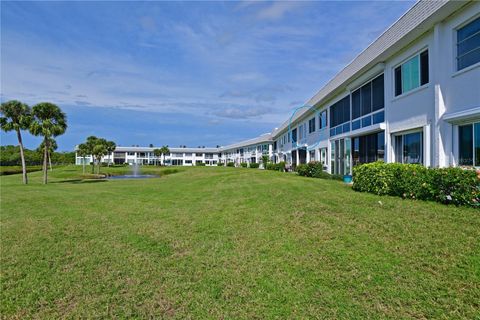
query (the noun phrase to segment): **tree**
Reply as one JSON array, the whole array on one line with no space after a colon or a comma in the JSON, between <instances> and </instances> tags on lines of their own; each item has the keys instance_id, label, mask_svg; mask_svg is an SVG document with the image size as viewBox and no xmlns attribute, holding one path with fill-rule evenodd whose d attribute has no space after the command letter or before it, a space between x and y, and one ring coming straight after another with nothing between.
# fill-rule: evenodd
<instances>
[{"instance_id":1,"label":"tree","mask_svg":"<svg viewBox=\"0 0 480 320\"><path fill-rule=\"evenodd\" d=\"M157 158L161 156L162 154L162 150L158 148L157 148L153 150L153 152L156 158L156 162L158 166Z\"/></svg>"},{"instance_id":2,"label":"tree","mask_svg":"<svg viewBox=\"0 0 480 320\"><path fill-rule=\"evenodd\" d=\"M108 141L105 139L101 138L97 138L92 150L92 154L97 161L97 174L101 173L100 172L101 158L107 154L108 154Z\"/></svg>"},{"instance_id":3,"label":"tree","mask_svg":"<svg viewBox=\"0 0 480 320\"><path fill-rule=\"evenodd\" d=\"M49 144L50 139L64 133L67 128L66 116L58 106L52 103L44 102L35 105L32 109L33 119L30 128L31 133L36 136L43 136L45 145L43 160L43 183L47 185L47 163Z\"/></svg>"},{"instance_id":4,"label":"tree","mask_svg":"<svg viewBox=\"0 0 480 320\"><path fill-rule=\"evenodd\" d=\"M269 156L267 155L263 155L262 158L263 167L265 170L269 161Z\"/></svg>"},{"instance_id":5,"label":"tree","mask_svg":"<svg viewBox=\"0 0 480 320\"><path fill-rule=\"evenodd\" d=\"M88 154L93 156L93 150L97 142L98 138L95 136L90 136L88 137L87 138L85 144ZM91 172L92 174L94 173L95 163L95 158L93 158L92 164L92 168Z\"/></svg>"},{"instance_id":6,"label":"tree","mask_svg":"<svg viewBox=\"0 0 480 320\"><path fill-rule=\"evenodd\" d=\"M78 145L77 150L78 155L82 157L82 167L83 175L85 175L85 159L88 154L89 156L89 151L87 146L85 143L81 143L83 144Z\"/></svg>"},{"instance_id":7,"label":"tree","mask_svg":"<svg viewBox=\"0 0 480 320\"><path fill-rule=\"evenodd\" d=\"M1 104L0 110L2 114L0 118L0 125L2 130L6 132L14 130L16 132L19 145L22 167L23 183L27 184L28 182L25 159L23 143L21 134L21 130L29 129L32 121L32 117L31 112L29 106L16 100L12 100Z\"/></svg>"},{"instance_id":8,"label":"tree","mask_svg":"<svg viewBox=\"0 0 480 320\"><path fill-rule=\"evenodd\" d=\"M116 143L112 141L107 141L106 148L107 148L108 156L108 164L107 164L109 167L110 163L110 159L111 153L115 151L116 147Z\"/></svg>"},{"instance_id":9,"label":"tree","mask_svg":"<svg viewBox=\"0 0 480 320\"><path fill-rule=\"evenodd\" d=\"M47 153L50 170L51 172L52 170L52 155L54 152L58 147L57 143L53 138L49 138L48 145ZM43 140L42 142L38 148L37 147L37 152L42 153L44 153L45 143Z\"/></svg>"},{"instance_id":10,"label":"tree","mask_svg":"<svg viewBox=\"0 0 480 320\"><path fill-rule=\"evenodd\" d=\"M168 147L169 146L162 146L160 149L162 157L163 157L163 165L165 165L165 155L171 152L170 151Z\"/></svg>"}]
</instances>

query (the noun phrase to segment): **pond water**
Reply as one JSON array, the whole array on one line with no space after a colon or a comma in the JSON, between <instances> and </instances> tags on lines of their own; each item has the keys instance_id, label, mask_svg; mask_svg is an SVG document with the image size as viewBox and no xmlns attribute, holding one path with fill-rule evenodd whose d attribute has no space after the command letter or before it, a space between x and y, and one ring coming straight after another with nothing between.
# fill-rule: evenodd
<instances>
[{"instance_id":1,"label":"pond water","mask_svg":"<svg viewBox=\"0 0 480 320\"><path fill-rule=\"evenodd\" d=\"M135 175L124 175L110 176L106 179L112 180L121 179L143 179L159 177L156 175L141 175L137 174Z\"/></svg>"}]
</instances>

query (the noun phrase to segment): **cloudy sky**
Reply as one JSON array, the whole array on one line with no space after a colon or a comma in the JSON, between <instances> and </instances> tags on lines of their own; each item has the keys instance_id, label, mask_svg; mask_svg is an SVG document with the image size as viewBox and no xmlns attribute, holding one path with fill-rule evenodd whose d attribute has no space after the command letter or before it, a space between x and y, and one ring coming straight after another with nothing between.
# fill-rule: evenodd
<instances>
[{"instance_id":1,"label":"cloudy sky","mask_svg":"<svg viewBox=\"0 0 480 320\"><path fill-rule=\"evenodd\" d=\"M19 99L31 105L44 101L56 103L67 113L69 126L67 133L58 139L60 150L69 150L92 134L116 141L118 145L170 145L207 146L224 145L269 132L288 118L292 110L307 101L331 78L414 4L410 1L387 2L383 1L249 2L127 2L123 1L85 2L9 2L1 1L1 100ZM15 135L2 133L1 144L16 144ZM36 148L38 139L26 136L26 147Z\"/></svg>"}]
</instances>

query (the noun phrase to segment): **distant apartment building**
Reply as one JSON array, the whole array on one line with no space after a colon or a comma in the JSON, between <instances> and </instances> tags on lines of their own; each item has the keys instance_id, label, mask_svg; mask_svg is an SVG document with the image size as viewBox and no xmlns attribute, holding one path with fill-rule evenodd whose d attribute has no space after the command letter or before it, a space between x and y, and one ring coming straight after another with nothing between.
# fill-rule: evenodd
<instances>
[{"instance_id":1,"label":"distant apartment building","mask_svg":"<svg viewBox=\"0 0 480 320\"><path fill-rule=\"evenodd\" d=\"M414 163L435 167L460 166L480 166L480 1L419 1L341 71L288 120L269 134L223 147L199 150L195 148L172 148L166 164L177 165L192 165L201 160L208 165L230 162L260 162L261 156L266 155L274 162L284 161L293 166L315 160L323 163L326 171L336 174L350 174L354 165L381 160L388 162ZM133 148L119 147L111 157L116 163L153 163L152 148ZM81 158L77 157L77 163L81 163Z\"/></svg>"}]
</instances>

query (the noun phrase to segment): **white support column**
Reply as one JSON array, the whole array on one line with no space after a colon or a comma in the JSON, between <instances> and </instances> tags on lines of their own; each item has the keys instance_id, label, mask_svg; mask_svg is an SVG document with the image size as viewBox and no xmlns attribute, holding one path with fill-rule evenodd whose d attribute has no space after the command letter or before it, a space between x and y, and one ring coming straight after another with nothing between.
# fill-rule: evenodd
<instances>
[{"instance_id":1,"label":"white support column","mask_svg":"<svg viewBox=\"0 0 480 320\"><path fill-rule=\"evenodd\" d=\"M307 148L306 153L306 163L309 163L311 161L310 158L310 152Z\"/></svg>"}]
</instances>

